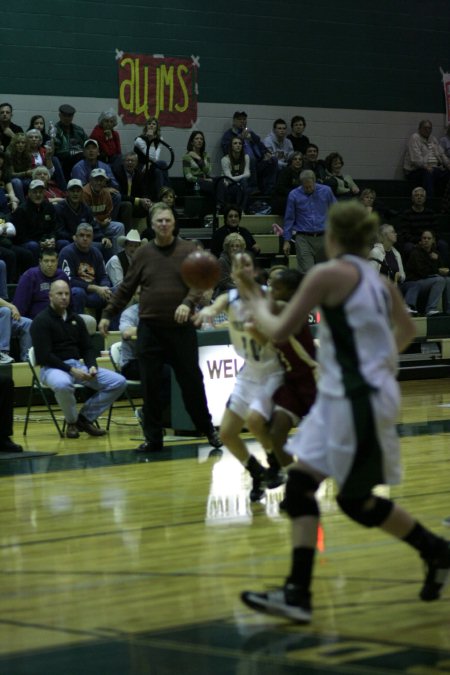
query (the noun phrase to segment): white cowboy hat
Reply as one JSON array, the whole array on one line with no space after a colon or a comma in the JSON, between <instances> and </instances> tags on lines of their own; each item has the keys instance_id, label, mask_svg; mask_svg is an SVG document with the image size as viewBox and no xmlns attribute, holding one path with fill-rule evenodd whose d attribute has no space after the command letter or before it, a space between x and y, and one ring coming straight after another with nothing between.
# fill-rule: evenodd
<instances>
[{"instance_id":1,"label":"white cowboy hat","mask_svg":"<svg viewBox=\"0 0 450 675\"><path fill-rule=\"evenodd\" d=\"M120 247L123 247L126 242L137 242L141 244L149 243L148 242L147 238L141 239L139 232L135 229L131 229L126 235L122 235L117 238L117 242Z\"/></svg>"}]
</instances>

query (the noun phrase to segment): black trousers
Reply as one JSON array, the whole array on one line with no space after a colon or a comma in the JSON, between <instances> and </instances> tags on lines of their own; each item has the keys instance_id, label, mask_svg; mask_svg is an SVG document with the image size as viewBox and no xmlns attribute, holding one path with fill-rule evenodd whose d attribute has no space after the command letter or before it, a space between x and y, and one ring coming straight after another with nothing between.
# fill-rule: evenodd
<instances>
[{"instance_id":1,"label":"black trousers","mask_svg":"<svg viewBox=\"0 0 450 675\"><path fill-rule=\"evenodd\" d=\"M12 378L6 376L0 375L0 439L5 439L10 437L13 433L13 410L14 386Z\"/></svg>"},{"instance_id":2,"label":"black trousers","mask_svg":"<svg viewBox=\"0 0 450 675\"><path fill-rule=\"evenodd\" d=\"M212 427L211 416L208 409L201 370L198 364L198 348L196 332L194 327L191 323L168 327L155 326L151 321L141 319L138 326L137 343L137 354L139 362L143 395L144 433L146 440L153 442L160 442L163 436L162 413L163 409L164 367L166 363L171 366L181 390L184 405L198 432L209 432Z\"/></svg>"}]
</instances>

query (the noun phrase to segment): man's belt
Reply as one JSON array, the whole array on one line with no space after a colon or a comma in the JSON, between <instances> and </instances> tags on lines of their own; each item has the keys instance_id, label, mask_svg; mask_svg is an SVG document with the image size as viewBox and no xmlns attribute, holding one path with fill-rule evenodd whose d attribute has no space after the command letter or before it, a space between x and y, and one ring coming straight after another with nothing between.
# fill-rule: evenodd
<instances>
[{"instance_id":1,"label":"man's belt","mask_svg":"<svg viewBox=\"0 0 450 675\"><path fill-rule=\"evenodd\" d=\"M296 236L299 235L301 235L309 237L317 237L324 236L324 231L316 232L296 231Z\"/></svg>"}]
</instances>

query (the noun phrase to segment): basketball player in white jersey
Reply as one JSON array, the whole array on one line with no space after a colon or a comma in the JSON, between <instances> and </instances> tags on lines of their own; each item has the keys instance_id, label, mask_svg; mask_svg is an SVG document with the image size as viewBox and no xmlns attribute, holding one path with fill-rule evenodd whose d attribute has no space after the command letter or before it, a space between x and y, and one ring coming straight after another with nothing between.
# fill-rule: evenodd
<instances>
[{"instance_id":1,"label":"basketball player in white jersey","mask_svg":"<svg viewBox=\"0 0 450 675\"><path fill-rule=\"evenodd\" d=\"M326 248L329 261L313 268L281 314L275 316L256 285L250 282L248 277L236 270L240 292L251 301L255 326L264 334L275 340L285 339L298 330L314 307L321 307L318 396L310 413L285 448L296 461L289 473L286 489L285 508L292 521L292 564L290 573L281 589L267 592L243 592L241 598L249 607L262 612L287 617L299 623L307 623L312 619L311 587L319 512L315 492L324 477L333 476L338 485L337 503L347 516L365 527L378 527L416 549L425 563L426 575L419 596L424 602L438 599L450 573L450 543L430 532L409 514L389 499L373 494L374 485L399 483L401 471L398 439L395 426L400 400L396 376L398 352L404 350L414 337L415 328L397 288L374 271L366 259L377 231L378 218L356 201L340 202L329 209Z\"/></svg>"},{"instance_id":2,"label":"basketball player in white jersey","mask_svg":"<svg viewBox=\"0 0 450 675\"><path fill-rule=\"evenodd\" d=\"M193 318L194 324L199 325L221 313L228 315L230 339L237 353L245 360L245 364L238 374L234 388L223 416L219 431L222 442L239 461L244 465L251 475L253 483L250 495L250 501L259 501L264 494L264 486L275 487L283 481L276 479L280 465L270 451L271 441L268 431L268 426L273 408L272 396L283 380L283 369L271 341L254 329L245 328L251 317L245 302L240 297L237 289L232 289L217 298L213 304L202 309ZM254 456L250 454L240 435L244 425L252 432L268 452L269 472L267 472ZM233 257L232 274L238 259L241 272L253 280L255 274L253 259L249 253L239 253Z\"/></svg>"}]
</instances>

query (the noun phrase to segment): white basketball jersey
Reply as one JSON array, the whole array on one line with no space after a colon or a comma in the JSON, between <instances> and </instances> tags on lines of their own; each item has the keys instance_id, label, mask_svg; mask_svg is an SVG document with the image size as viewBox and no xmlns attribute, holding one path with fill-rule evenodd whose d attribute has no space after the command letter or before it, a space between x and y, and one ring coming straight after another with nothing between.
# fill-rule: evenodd
<instances>
[{"instance_id":1,"label":"white basketball jersey","mask_svg":"<svg viewBox=\"0 0 450 675\"><path fill-rule=\"evenodd\" d=\"M331 308L322 306L321 320L319 326L320 347L319 352L320 373L319 390L331 396L344 396L355 397L360 392L372 388L378 389L383 387L387 377L395 377L398 359L397 350L391 328L391 300L389 292L378 272L374 270L368 262L356 256L346 254L342 259L350 262L357 267L360 273L359 283L341 305Z\"/></svg>"},{"instance_id":2,"label":"white basketball jersey","mask_svg":"<svg viewBox=\"0 0 450 675\"><path fill-rule=\"evenodd\" d=\"M244 327L245 323L251 320L251 312L239 295L237 289L231 289L228 293L228 304L227 311L229 322L229 332L231 341L237 353L245 360L245 364L244 368L257 373L259 378L262 374L268 374L282 370L282 368L276 352L270 339L263 345L259 344Z\"/></svg>"}]
</instances>

